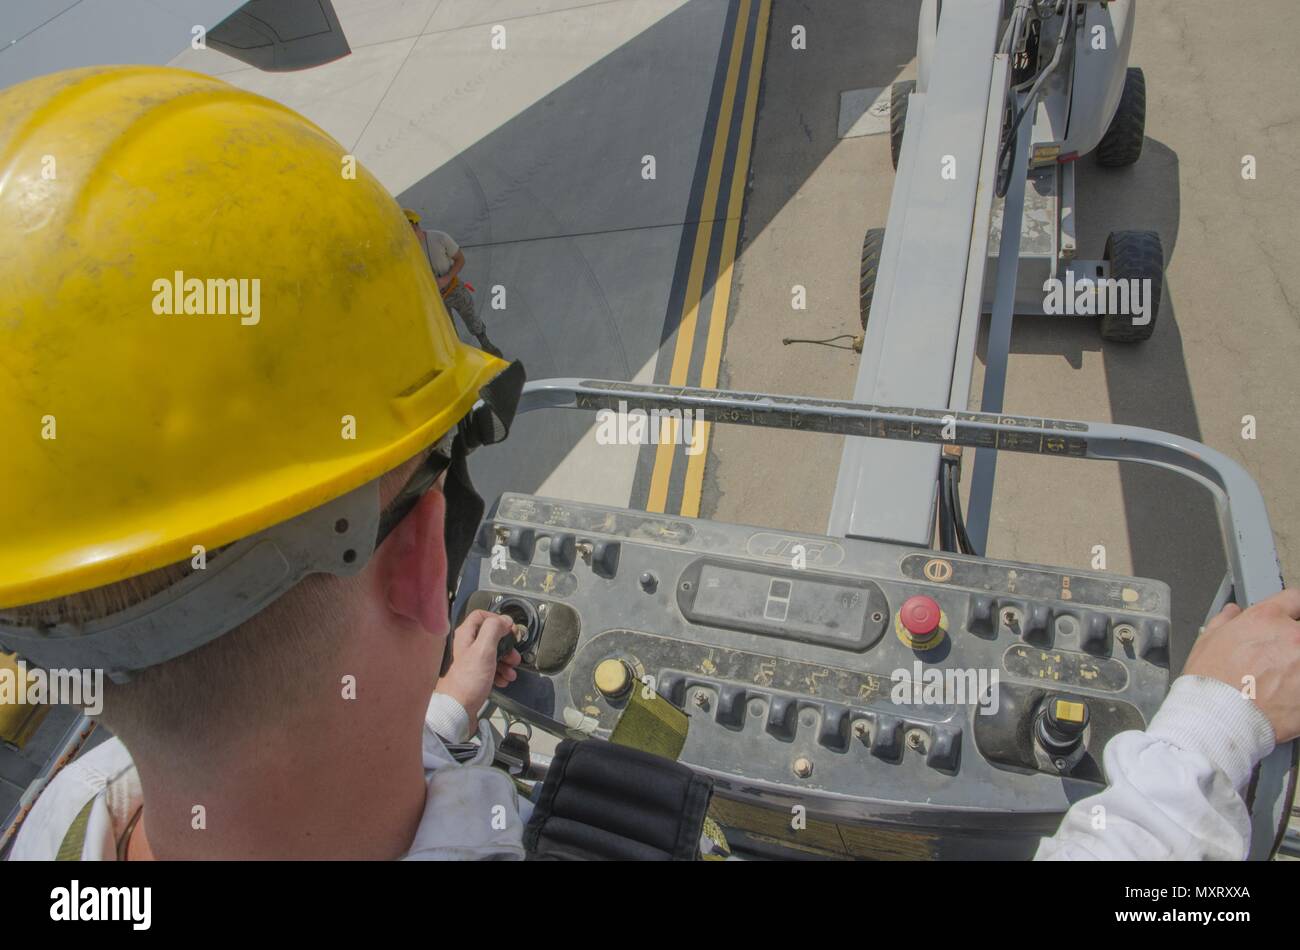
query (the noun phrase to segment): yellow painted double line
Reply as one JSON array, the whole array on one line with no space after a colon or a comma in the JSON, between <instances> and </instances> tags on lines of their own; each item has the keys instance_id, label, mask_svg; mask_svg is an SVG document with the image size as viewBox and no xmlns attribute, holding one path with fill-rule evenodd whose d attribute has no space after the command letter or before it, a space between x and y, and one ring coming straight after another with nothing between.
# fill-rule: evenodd
<instances>
[{"instance_id":1,"label":"yellow painted double line","mask_svg":"<svg viewBox=\"0 0 1300 950\"><path fill-rule=\"evenodd\" d=\"M729 54L685 290L669 368L656 372L656 381L675 386L716 388L717 384L750 157L771 5L771 0L738 0ZM654 512L673 511L692 518L699 514L710 424L697 422L690 432L692 454L687 454L670 421L655 452L644 509ZM702 359L694 359L702 347Z\"/></svg>"}]
</instances>

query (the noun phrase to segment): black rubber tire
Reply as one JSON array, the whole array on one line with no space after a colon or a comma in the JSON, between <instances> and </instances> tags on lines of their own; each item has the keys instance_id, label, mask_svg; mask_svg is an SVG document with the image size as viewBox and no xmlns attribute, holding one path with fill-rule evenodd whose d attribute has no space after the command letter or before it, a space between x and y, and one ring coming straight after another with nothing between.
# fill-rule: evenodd
<instances>
[{"instance_id":1,"label":"black rubber tire","mask_svg":"<svg viewBox=\"0 0 1300 950\"><path fill-rule=\"evenodd\" d=\"M860 318L862 328L865 334L876 282L885 232L884 229L877 228L866 231L862 248L860 274Z\"/></svg>"},{"instance_id":2,"label":"black rubber tire","mask_svg":"<svg viewBox=\"0 0 1300 950\"><path fill-rule=\"evenodd\" d=\"M1095 150L1098 163L1106 167L1120 167L1129 166L1137 162L1142 152L1144 138L1146 103L1146 89L1143 71L1136 67L1129 67L1120 101L1109 127Z\"/></svg>"},{"instance_id":3,"label":"black rubber tire","mask_svg":"<svg viewBox=\"0 0 1300 950\"><path fill-rule=\"evenodd\" d=\"M891 87L890 104L890 136L891 158L894 169L898 167L906 121L908 100L909 95L915 90L916 82L911 80L892 83Z\"/></svg>"},{"instance_id":4,"label":"black rubber tire","mask_svg":"<svg viewBox=\"0 0 1300 950\"><path fill-rule=\"evenodd\" d=\"M1133 325L1131 314L1102 314L1100 321L1100 332L1103 340L1128 343L1144 341L1153 336L1163 292L1163 249L1158 232L1146 230L1114 231L1109 235L1105 246L1104 257L1110 264L1110 278L1123 280L1150 279L1150 320L1142 325Z\"/></svg>"}]
</instances>

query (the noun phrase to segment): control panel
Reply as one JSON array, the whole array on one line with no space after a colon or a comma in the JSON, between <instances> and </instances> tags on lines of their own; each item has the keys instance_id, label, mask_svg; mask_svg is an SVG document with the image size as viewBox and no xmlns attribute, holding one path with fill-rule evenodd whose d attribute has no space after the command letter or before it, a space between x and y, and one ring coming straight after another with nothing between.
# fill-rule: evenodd
<instances>
[{"instance_id":1,"label":"control panel","mask_svg":"<svg viewBox=\"0 0 1300 950\"><path fill-rule=\"evenodd\" d=\"M502 496L478 532L479 586L465 604L511 614L524 661L517 681L495 695L503 708L558 733L608 737L634 690L654 691L690 716L681 760L715 777L715 814L753 848L857 856L1026 856L1072 801L1101 787L1103 745L1118 732L1145 727L1168 689L1169 588L1159 581L954 555L885 543L791 533L512 494Z\"/></svg>"}]
</instances>

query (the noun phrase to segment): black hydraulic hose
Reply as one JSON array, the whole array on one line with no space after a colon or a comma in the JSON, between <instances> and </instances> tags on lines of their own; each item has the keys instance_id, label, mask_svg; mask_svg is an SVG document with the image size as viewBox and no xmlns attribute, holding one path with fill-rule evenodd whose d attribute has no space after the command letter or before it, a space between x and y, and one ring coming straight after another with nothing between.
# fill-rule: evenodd
<instances>
[{"instance_id":1,"label":"black hydraulic hose","mask_svg":"<svg viewBox=\"0 0 1300 950\"><path fill-rule=\"evenodd\" d=\"M942 456L939 484L939 544L941 549L948 552L978 555L967 531L962 510L958 478L959 464L958 459Z\"/></svg>"},{"instance_id":2,"label":"black hydraulic hose","mask_svg":"<svg viewBox=\"0 0 1300 950\"><path fill-rule=\"evenodd\" d=\"M998 198L1004 197L1009 184L1010 170L1005 164L1008 154L1017 141L1020 126L1028 109L1036 104L1037 96L1042 85L1060 63L1066 37L1072 30L1077 13L1077 0L1066 0L1066 6L1062 16L1063 20L1052 58L1044 69L1040 72L1010 124L1007 137L999 151L995 165L997 177L995 193Z\"/></svg>"},{"instance_id":3,"label":"black hydraulic hose","mask_svg":"<svg viewBox=\"0 0 1300 950\"><path fill-rule=\"evenodd\" d=\"M955 476L956 466L954 461L952 468L954 475L950 480L950 504L953 514L954 528L958 547L962 553L979 556L968 534L964 520L961 504L958 481Z\"/></svg>"},{"instance_id":4,"label":"black hydraulic hose","mask_svg":"<svg viewBox=\"0 0 1300 950\"><path fill-rule=\"evenodd\" d=\"M941 550L955 554L958 550L958 543L954 519L954 512L951 505L952 497L950 489L951 477L951 466L947 458L941 461L938 499L939 521L939 542Z\"/></svg>"}]
</instances>

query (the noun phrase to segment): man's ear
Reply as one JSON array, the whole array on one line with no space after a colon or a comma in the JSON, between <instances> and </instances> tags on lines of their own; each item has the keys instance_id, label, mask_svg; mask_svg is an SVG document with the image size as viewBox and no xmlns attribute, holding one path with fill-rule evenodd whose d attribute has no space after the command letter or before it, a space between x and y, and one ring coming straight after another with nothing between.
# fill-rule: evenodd
<instances>
[{"instance_id":1,"label":"man's ear","mask_svg":"<svg viewBox=\"0 0 1300 950\"><path fill-rule=\"evenodd\" d=\"M396 614L419 623L427 633L444 636L449 629L444 531L445 517L445 497L435 488L425 493L413 509L396 527L379 550L378 580L386 594L388 606Z\"/></svg>"}]
</instances>

